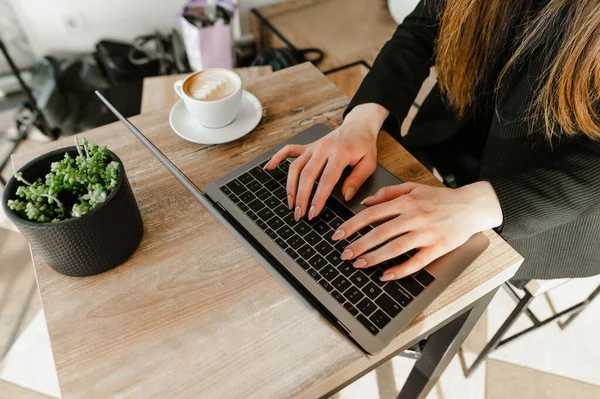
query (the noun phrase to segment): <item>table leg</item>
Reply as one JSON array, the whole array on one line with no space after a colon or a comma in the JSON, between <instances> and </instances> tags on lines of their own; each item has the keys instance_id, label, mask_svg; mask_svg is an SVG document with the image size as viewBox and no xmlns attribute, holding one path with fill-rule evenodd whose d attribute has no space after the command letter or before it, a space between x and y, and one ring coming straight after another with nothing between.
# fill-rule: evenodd
<instances>
[{"instance_id":1,"label":"table leg","mask_svg":"<svg viewBox=\"0 0 600 399\"><path fill-rule=\"evenodd\" d=\"M469 309L455 319L431 334L425 345L420 357L415 364L398 396L399 399L425 398L436 383L443 372L456 354L491 301L498 289L498 287L476 301Z\"/></svg>"}]
</instances>

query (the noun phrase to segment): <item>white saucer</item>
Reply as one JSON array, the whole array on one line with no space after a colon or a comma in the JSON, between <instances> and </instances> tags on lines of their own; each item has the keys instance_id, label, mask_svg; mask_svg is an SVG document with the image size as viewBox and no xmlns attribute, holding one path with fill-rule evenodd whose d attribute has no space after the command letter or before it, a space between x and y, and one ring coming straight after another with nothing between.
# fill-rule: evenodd
<instances>
[{"instance_id":1,"label":"white saucer","mask_svg":"<svg viewBox=\"0 0 600 399\"><path fill-rule=\"evenodd\" d=\"M220 144L230 142L238 139L244 136L253 130L258 124L262 117L262 106L258 99L252 94L244 90L240 112L234 121L228 125L220 128L212 129L203 126L191 117L184 105L183 100L179 100L170 111L169 120L171 127L175 133L184 139L199 144Z\"/></svg>"}]
</instances>

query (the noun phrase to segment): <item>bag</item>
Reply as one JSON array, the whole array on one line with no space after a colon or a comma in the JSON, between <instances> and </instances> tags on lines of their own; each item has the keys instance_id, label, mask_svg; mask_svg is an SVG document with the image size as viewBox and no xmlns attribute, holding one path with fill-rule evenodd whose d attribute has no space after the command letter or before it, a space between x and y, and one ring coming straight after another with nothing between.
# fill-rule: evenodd
<instances>
[{"instance_id":1,"label":"bag","mask_svg":"<svg viewBox=\"0 0 600 399\"><path fill-rule=\"evenodd\" d=\"M202 69L214 67L232 69L234 64L233 53L233 46L231 22L235 14L236 4L226 0L219 0L207 1L200 0L187 3L179 20L179 24L182 34L188 59L192 70L197 71ZM212 4L213 15L210 14Z\"/></svg>"},{"instance_id":2,"label":"bag","mask_svg":"<svg viewBox=\"0 0 600 399\"><path fill-rule=\"evenodd\" d=\"M251 64L251 66L257 66L270 65L274 71L282 69L308 61L312 62L316 67L322 61L324 54L322 50L315 48L311 48L296 50L287 47L285 48L273 48L262 52L258 55L256 57ZM310 54L317 55L312 57L306 57Z\"/></svg>"}]
</instances>

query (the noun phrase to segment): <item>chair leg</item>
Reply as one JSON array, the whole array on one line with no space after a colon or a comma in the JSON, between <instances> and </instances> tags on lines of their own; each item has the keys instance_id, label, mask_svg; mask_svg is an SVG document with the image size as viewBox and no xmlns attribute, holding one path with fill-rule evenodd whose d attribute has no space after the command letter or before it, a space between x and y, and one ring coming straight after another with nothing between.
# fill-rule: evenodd
<instances>
[{"instance_id":1,"label":"chair leg","mask_svg":"<svg viewBox=\"0 0 600 399\"><path fill-rule=\"evenodd\" d=\"M564 322L558 322L558 324L561 329L565 329L586 307L592 302L594 298L600 294L600 286L598 286L590 295L584 302L584 306L582 306L580 310L571 314Z\"/></svg>"},{"instance_id":2,"label":"chair leg","mask_svg":"<svg viewBox=\"0 0 600 399\"><path fill-rule=\"evenodd\" d=\"M489 353L496 349L502 338L518 318L525 310L533 298L533 297L527 290L525 294L521 299L511 313L492 338L487 344L470 367L465 371L465 376L468 377L472 374L474 370L478 368L481 363L488 357Z\"/></svg>"}]
</instances>

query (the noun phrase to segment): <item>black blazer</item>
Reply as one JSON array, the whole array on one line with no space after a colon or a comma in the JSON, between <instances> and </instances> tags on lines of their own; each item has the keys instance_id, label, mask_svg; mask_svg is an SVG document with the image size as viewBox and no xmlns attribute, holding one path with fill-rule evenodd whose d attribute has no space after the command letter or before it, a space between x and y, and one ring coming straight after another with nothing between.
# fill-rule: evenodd
<instances>
[{"instance_id":1,"label":"black blazer","mask_svg":"<svg viewBox=\"0 0 600 399\"><path fill-rule=\"evenodd\" d=\"M600 273L600 142L591 140L584 136L572 137L561 135L551 143L540 130L533 129L525 118L535 90L535 83L542 67L532 58L528 63L509 75L488 110L489 120L481 119L485 129L479 175L479 180L489 180L498 195L505 220L498 232L526 259L513 280L584 277ZM382 49L349 106L346 113L358 104L373 102L381 105L391 112L382 129L400 140L400 126L435 61L434 49L439 25L435 3L421 1L413 13L406 18ZM440 105L439 110L440 120L450 112ZM482 140L477 128L472 130L473 140ZM472 123L480 128L478 119Z\"/></svg>"}]
</instances>

